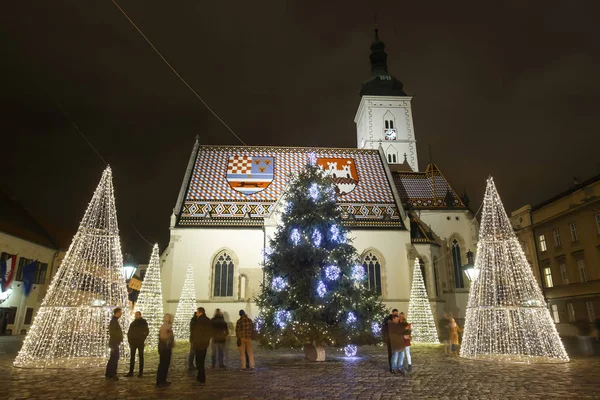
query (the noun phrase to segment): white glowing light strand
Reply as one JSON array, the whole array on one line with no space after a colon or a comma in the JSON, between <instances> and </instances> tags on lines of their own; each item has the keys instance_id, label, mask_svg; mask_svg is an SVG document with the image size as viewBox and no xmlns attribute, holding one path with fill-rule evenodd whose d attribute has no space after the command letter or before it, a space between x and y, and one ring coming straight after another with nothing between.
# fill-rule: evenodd
<instances>
[{"instance_id":1,"label":"white glowing light strand","mask_svg":"<svg viewBox=\"0 0 600 400\"><path fill-rule=\"evenodd\" d=\"M196 303L196 297L193 268L191 263L189 264L181 295L176 312L173 325L173 331L176 340L189 340L190 332L190 321L194 314L197 308Z\"/></svg>"},{"instance_id":2,"label":"white glowing light strand","mask_svg":"<svg viewBox=\"0 0 600 400\"><path fill-rule=\"evenodd\" d=\"M143 318L147 321L149 329L149 334L146 340L146 347L156 348L158 345L158 337L159 331L163 318L163 301L161 283L161 277L159 255L159 248L157 243L153 248L151 256L137 301L135 309L141 312Z\"/></svg>"},{"instance_id":3,"label":"white glowing light strand","mask_svg":"<svg viewBox=\"0 0 600 400\"><path fill-rule=\"evenodd\" d=\"M318 229L314 229L312 236L313 244L316 247L320 247L322 240L322 236L319 230Z\"/></svg>"},{"instance_id":4,"label":"white glowing light strand","mask_svg":"<svg viewBox=\"0 0 600 400\"><path fill-rule=\"evenodd\" d=\"M332 225L330 229L331 236L331 240L336 243L345 243L346 241L346 235L340 232L339 226L337 225Z\"/></svg>"},{"instance_id":5,"label":"white glowing light strand","mask_svg":"<svg viewBox=\"0 0 600 400\"><path fill-rule=\"evenodd\" d=\"M317 294L322 298L326 295L327 291L327 288L323 281L319 281L317 285Z\"/></svg>"},{"instance_id":6,"label":"white glowing light strand","mask_svg":"<svg viewBox=\"0 0 600 400\"><path fill-rule=\"evenodd\" d=\"M125 334L129 325L129 312L127 287L122 272L123 264L116 211L111 168L107 167L104 171L101 179L85 212L78 229L62 262L49 287L21 349L14 362L14 366L28 368L75 368L105 365L108 354L109 324L115 307L123 308L123 315L120 320L122 330ZM128 350L124 342L121 347L121 356L127 356Z\"/></svg>"},{"instance_id":7,"label":"white glowing light strand","mask_svg":"<svg viewBox=\"0 0 600 400\"><path fill-rule=\"evenodd\" d=\"M296 228L294 229L293 229L290 235L290 238L294 246L296 246L299 244L301 239L301 235L298 229Z\"/></svg>"},{"instance_id":8,"label":"white glowing light strand","mask_svg":"<svg viewBox=\"0 0 600 400\"><path fill-rule=\"evenodd\" d=\"M365 279L366 275L364 267L361 265L356 265L352 267L352 271L351 276L354 281L359 282L363 281Z\"/></svg>"},{"instance_id":9,"label":"white glowing light strand","mask_svg":"<svg viewBox=\"0 0 600 400\"><path fill-rule=\"evenodd\" d=\"M316 202L318 200L319 196L319 188L317 184L313 182L314 183L311 183L308 190L308 194L311 199Z\"/></svg>"},{"instance_id":10,"label":"white glowing light strand","mask_svg":"<svg viewBox=\"0 0 600 400\"><path fill-rule=\"evenodd\" d=\"M327 279L333 281L339 279L341 272L340 268L334 265L330 265L332 266L327 266L325 269L325 274Z\"/></svg>"},{"instance_id":11,"label":"white glowing light strand","mask_svg":"<svg viewBox=\"0 0 600 400\"><path fill-rule=\"evenodd\" d=\"M288 311L284 310L280 310L275 313L275 322L278 327L282 329L286 327L287 324L291 322L292 318L291 313Z\"/></svg>"},{"instance_id":12,"label":"white glowing light strand","mask_svg":"<svg viewBox=\"0 0 600 400\"><path fill-rule=\"evenodd\" d=\"M408 322L412 325L412 341L416 343L431 343L438 344L439 340L433 315L421 271L419 259L416 257L414 265L412 282L407 317Z\"/></svg>"},{"instance_id":13,"label":"white glowing light strand","mask_svg":"<svg viewBox=\"0 0 600 400\"><path fill-rule=\"evenodd\" d=\"M315 153L314 152L310 152L308 155L308 161L311 166L315 166L317 163L317 157Z\"/></svg>"},{"instance_id":14,"label":"white glowing light strand","mask_svg":"<svg viewBox=\"0 0 600 400\"><path fill-rule=\"evenodd\" d=\"M354 325L357 321L357 319L354 313L353 312L349 312L347 316L347 318L346 323L349 325Z\"/></svg>"},{"instance_id":15,"label":"white glowing light strand","mask_svg":"<svg viewBox=\"0 0 600 400\"><path fill-rule=\"evenodd\" d=\"M283 290L287 287L287 282L284 278L280 277L277 277L273 278L271 287L275 292L279 292Z\"/></svg>"},{"instance_id":16,"label":"white glowing light strand","mask_svg":"<svg viewBox=\"0 0 600 400\"><path fill-rule=\"evenodd\" d=\"M549 311L545 304L543 296L507 216L491 176L487 181L475 265L479 272L479 276L471 285L467 308L464 332L460 355L465 358L495 360L532 363L539 362L568 362L569 358L560 339Z\"/></svg>"}]
</instances>

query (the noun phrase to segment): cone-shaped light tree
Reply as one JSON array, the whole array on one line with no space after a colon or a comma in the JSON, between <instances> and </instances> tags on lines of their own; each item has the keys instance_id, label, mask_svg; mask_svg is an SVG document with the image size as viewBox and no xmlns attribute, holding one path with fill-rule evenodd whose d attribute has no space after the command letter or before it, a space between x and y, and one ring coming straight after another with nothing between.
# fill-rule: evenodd
<instances>
[{"instance_id":1,"label":"cone-shaped light tree","mask_svg":"<svg viewBox=\"0 0 600 400\"><path fill-rule=\"evenodd\" d=\"M541 292L518 240L511 226L491 176L488 180L484 200L475 266L478 276L471 286L467 308L464 332L460 355L467 358L501 360L520 362L564 362L569 360Z\"/></svg>"},{"instance_id":2,"label":"cone-shaped light tree","mask_svg":"<svg viewBox=\"0 0 600 400\"><path fill-rule=\"evenodd\" d=\"M365 287L366 273L342 223L341 212L336 202L335 187L331 179L312 161L291 181L282 200L281 223L265 252L264 274L265 282L256 301L260 311L257 321L261 345L269 348L315 346L320 354L324 355L321 345L345 346L347 355L355 355L357 344L369 344L378 342L380 333L380 322L385 315L385 309L375 293ZM319 355L318 360L324 359Z\"/></svg>"},{"instance_id":3,"label":"cone-shaped light tree","mask_svg":"<svg viewBox=\"0 0 600 400\"><path fill-rule=\"evenodd\" d=\"M438 344L439 342L434 318L421 271L419 258L417 258L414 264L413 277L409 301L407 319L412 328L412 341L416 343L431 343Z\"/></svg>"},{"instance_id":4,"label":"cone-shaped light tree","mask_svg":"<svg viewBox=\"0 0 600 400\"><path fill-rule=\"evenodd\" d=\"M109 324L114 307L121 307L124 311L121 320L122 328L125 334L129 321L128 297L125 279L122 268L123 264L117 220L111 170L107 167L89 204L84 216L59 269L53 278L32 326L14 363L16 367L35 368L75 368L83 366L95 366L104 364L108 355ZM126 350L123 345L120 353L125 354Z\"/></svg>"},{"instance_id":5,"label":"cone-shaped light tree","mask_svg":"<svg viewBox=\"0 0 600 400\"><path fill-rule=\"evenodd\" d=\"M192 264L189 264L180 299L177 307L173 327L174 335L176 340L189 340L190 334L190 321L194 314L197 308L196 305L196 295L193 269Z\"/></svg>"},{"instance_id":6,"label":"cone-shaped light tree","mask_svg":"<svg viewBox=\"0 0 600 400\"><path fill-rule=\"evenodd\" d=\"M150 260L142 285L136 306L136 309L141 312L143 317L147 321L149 329L149 334L146 342L146 346L151 347L157 347L158 343L158 334L163 318L163 301L161 283L161 276L158 244L154 244Z\"/></svg>"}]
</instances>

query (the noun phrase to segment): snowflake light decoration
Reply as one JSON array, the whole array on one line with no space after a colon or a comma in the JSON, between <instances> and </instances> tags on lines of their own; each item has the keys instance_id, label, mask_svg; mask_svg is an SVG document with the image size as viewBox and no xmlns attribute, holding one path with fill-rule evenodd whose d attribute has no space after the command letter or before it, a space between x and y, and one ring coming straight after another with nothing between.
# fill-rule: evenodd
<instances>
[{"instance_id":1,"label":"snowflake light decoration","mask_svg":"<svg viewBox=\"0 0 600 400\"><path fill-rule=\"evenodd\" d=\"M282 330L290 321L291 323L291 313L288 311L284 310L280 310L276 312L275 317L275 322Z\"/></svg>"},{"instance_id":2,"label":"snowflake light decoration","mask_svg":"<svg viewBox=\"0 0 600 400\"><path fill-rule=\"evenodd\" d=\"M319 197L319 188L317 184L313 182L309 187L308 192L309 197L314 201L317 201Z\"/></svg>"},{"instance_id":3,"label":"snowflake light decoration","mask_svg":"<svg viewBox=\"0 0 600 400\"><path fill-rule=\"evenodd\" d=\"M317 157L315 153L314 152L310 152L308 155L308 159L309 163L311 166L315 166L317 163Z\"/></svg>"},{"instance_id":4,"label":"snowflake light decoration","mask_svg":"<svg viewBox=\"0 0 600 400\"><path fill-rule=\"evenodd\" d=\"M315 247L320 247L322 240L322 235L318 229L315 229L313 232L312 237L313 243Z\"/></svg>"},{"instance_id":5,"label":"snowflake light decoration","mask_svg":"<svg viewBox=\"0 0 600 400\"><path fill-rule=\"evenodd\" d=\"M284 278L280 277L275 277L276 278L273 278L272 284L271 286L274 291L278 292L286 288L287 284L287 282Z\"/></svg>"},{"instance_id":6,"label":"snowflake light decoration","mask_svg":"<svg viewBox=\"0 0 600 400\"><path fill-rule=\"evenodd\" d=\"M347 357L352 357L356 356L357 352L357 346L351 344L344 347L344 352Z\"/></svg>"},{"instance_id":7,"label":"snowflake light decoration","mask_svg":"<svg viewBox=\"0 0 600 400\"><path fill-rule=\"evenodd\" d=\"M295 247L297 245L298 245L301 239L301 235L298 229L296 228L294 229L293 229L290 235L290 238Z\"/></svg>"},{"instance_id":8,"label":"snowflake light decoration","mask_svg":"<svg viewBox=\"0 0 600 400\"><path fill-rule=\"evenodd\" d=\"M325 285L323 281L319 281L317 285L317 294L322 298L324 297L327 291L326 285Z\"/></svg>"},{"instance_id":9,"label":"snowflake light decoration","mask_svg":"<svg viewBox=\"0 0 600 400\"><path fill-rule=\"evenodd\" d=\"M332 225L330 229L331 237L332 241L336 242L337 243L344 243L346 240L345 234L341 233L338 225Z\"/></svg>"},{"instance_id":10,"label":"snowflake light decoration","mask_svg":"<svg viewBox=\"0 0 600 400\"><path fill-rule=\"evenodd\" d=\"M371 327L372 333L376 336L380 336L381 334L381 326L380 324L376 322L372 322Z\"/></svg>"},{"instance_id":11,"label":"snowflake light decoration","mask_svg":"<svg viewBox=\"0 0 600 400\"><path fill-rule=\"evenodd\" d=\"M352 267L352 271L351 276L353 280L359 282L365 279L365 275L366 276L364 267L361 265L356 265Z\"/></svg>"},{"instance_id":12,"label":"snowflake light decoration","mask_svg":"<svg viewBox=\"0 0 600 400\"><path fill-rule=\"evenodd\" d=\"M339 279L341 272L340 268L334 265L330 265L332 266L327 266L325 269L325 274L328 280L335 280Z\"/></svg>"},{"instance_id":13,"label":"snowflake light decoration","mask_svg":"<svg viewBox=\"0 0 600 400\"><path fill-rule=\"evenodd\" d=\"M351 325L357 322L357 319L354 313L353 312L349 312L347 317L347 321L346 321L348 325Z\"/></svg>"}]
</instances>

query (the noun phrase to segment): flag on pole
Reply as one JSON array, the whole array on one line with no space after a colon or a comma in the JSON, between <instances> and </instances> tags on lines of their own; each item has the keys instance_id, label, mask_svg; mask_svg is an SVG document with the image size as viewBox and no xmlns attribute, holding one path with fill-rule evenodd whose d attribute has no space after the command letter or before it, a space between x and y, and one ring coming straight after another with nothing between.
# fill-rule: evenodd
<instances>
[{"instance_id":1,"label":"flag on pole","mask_svg":"<svg viewBox=\"0 0 600 400\"><path fill-rule=\"evenodd\" d=\"M6 259L1 261L0 264L1 286L1 291L5 291L8 289L14 278L15 273L16 269L16 255L10 255L10 253Z\"/></svg>"},{"instance_id":2,"label":"flag on pole","mask_svg":"<svg viewBox=\"0 0 600 400\"><path fill-rule=\"evenodd\" d=\"M35 281L36 274L38 265L38 261L36 260L31 263L27 265L23 268L23 288L25 296L28 296L30 292Z\"/></svg>"}]
</instances>

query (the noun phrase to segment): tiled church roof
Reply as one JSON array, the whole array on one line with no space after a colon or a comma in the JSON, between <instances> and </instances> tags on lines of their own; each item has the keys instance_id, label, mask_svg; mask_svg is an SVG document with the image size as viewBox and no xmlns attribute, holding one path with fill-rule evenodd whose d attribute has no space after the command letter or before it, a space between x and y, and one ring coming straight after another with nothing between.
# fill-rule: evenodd
<instances>
[{"instance_id":1,"label":"tiled church roof","mask_svg":"<svg viewBox=\"0 0 600 400\"><path fill-rule=\"evenodd\" d=\"M202 146L198 146L193 166L186 183L185 196L178 203L178 226L262 226L264 217L270 214L289 181L289 176L305 166L312 152L316 157L318 163L336 162L338 186L348 193L338 194L338 204L342 211L344 220L349 227L381 227L405 229L398 204L401 199L395 199L394 192L389 182L382 158L378 150L292 147Z\"/></svg>"},{"instance_id":2,"label":"tiled church roof","mask_svg":"<svg viewBox=\"0 0 600 400\"><path fill-rule=\"evenodd\" d=\"M405 209L440 209L444 208L467 209L461 198L451 186L435 163L430 163L427 167L425 172L394 172L393 175L397 190Z\"/></svg>"}]
</instances>

